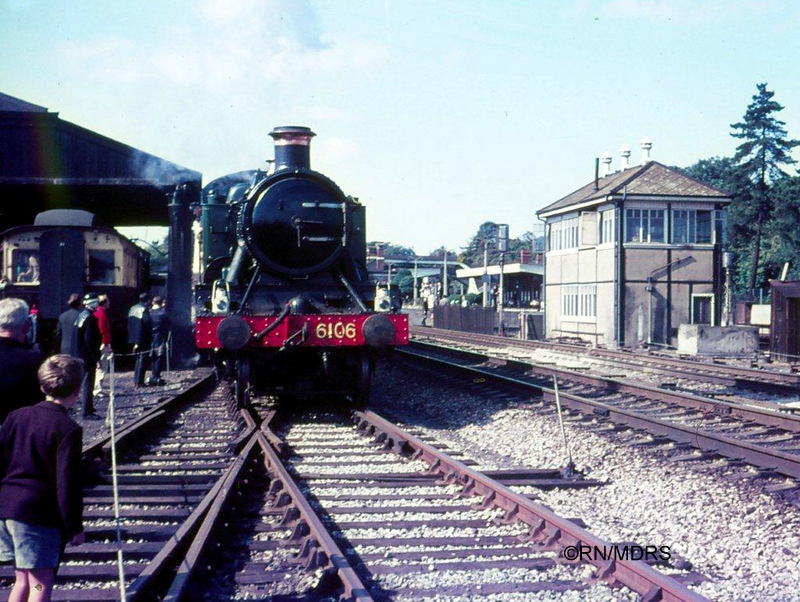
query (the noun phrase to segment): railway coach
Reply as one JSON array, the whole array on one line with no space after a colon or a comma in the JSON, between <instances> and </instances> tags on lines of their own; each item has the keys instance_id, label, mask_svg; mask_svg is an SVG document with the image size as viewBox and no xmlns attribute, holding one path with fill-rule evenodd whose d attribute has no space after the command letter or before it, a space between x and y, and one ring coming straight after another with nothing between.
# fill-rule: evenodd
<instances>
[{"instance_id":1,"label":"railway coach","mask_svg":"<svg viewBox=\"0 0 800 602\"><path fill-rule=\"evenodd\" d=\"M54 209L37 214L33 224L13 227L0 234L0 264L2 271L0 282L0 296L21 298L37 309L41 347L51 349L51 338L59 315L65 310L68 296L72 293L94 292L108 296L111 302L109 312L116 336L122 336L127 311L141 291L149 288L149 254L114 229L103 225L94 214L83 210L65 209Z\"/></svg>"}]
</instances>

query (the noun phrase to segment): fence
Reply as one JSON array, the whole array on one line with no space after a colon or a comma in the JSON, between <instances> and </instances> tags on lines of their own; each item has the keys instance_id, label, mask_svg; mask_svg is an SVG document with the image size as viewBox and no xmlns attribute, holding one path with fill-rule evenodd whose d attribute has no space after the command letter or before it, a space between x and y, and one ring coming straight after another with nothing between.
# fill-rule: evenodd
<instances>
[{"instance_id":1,"label":"fence","mask_svg":"<svg viewBox=\"0 0 800 602\"><path fill-rule=\"evenodd\" d=\"M448 306L438 306L434 308L434 326L438 328L483 334L495 334L497 326L497 311L491 308Z\"/></svg>"},{"instance_id":2,"label":"fence","mask_svg":"<svg viewBox=\"0 0 800 602\"><path fill-rule=\"evenodd\" d=\"M498 334L499 328L498 314L496 308L464 307L448 305L434 307L434 327L439 328L481 334ZM506 309L503 314L504 318L504 331L505 335L528 339L544 339L544 324L542 312L521 311L517 309Z\"/></svg>"}]
</instances>

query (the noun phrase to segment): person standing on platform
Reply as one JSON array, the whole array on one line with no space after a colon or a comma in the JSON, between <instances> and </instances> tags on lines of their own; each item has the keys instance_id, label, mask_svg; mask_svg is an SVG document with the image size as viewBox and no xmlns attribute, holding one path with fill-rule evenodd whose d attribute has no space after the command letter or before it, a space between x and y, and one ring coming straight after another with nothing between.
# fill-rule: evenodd
<instances>
[{"instance_id":1,"label":"person standing on platform","mask_svg":"<svg viewBox=\"0 0 800 602\"><path fill-rule=\"evenodd\" d=\"M139 302L130 308L127 321L128 333L128 342L131 346L136 358L134 374L134 386L139 387L144 386L144 380L147 358L150 348L152 329L149 311L150 298L148 293L140 293Z\"/></svg>"},{"instance_id":2,"label":"person standing on platform","mask_svg":"<svg viewBox=\"0 0 800 602\"><path fill-rule=\"evenodd\" d=\"M27 348L24 343L29 325L28 315L29 311L28 305L23 300L14 298L0 299L0 426L11 411L41 401L44 397L39 387L37 371L46 356L38 350Z\"/></svg>"},{"instance_id":3,"label":"person standing on platform","mask_svg":"<svg viewBox=\"0 0 800 602\"><path fill-rule=\"evenodd\" d=\"M103 394L102 384L104 375L109 369L109 362L112 351L111 342L112 344L111 322L108 314L108 310L110 306L110 300L107 295L99 295L98 300L98 307L93 313L98 322L98 326L101 337L101 352L99 364L99 369L94 387L94 396Z\"/></svg>"},{"instance_id":4,"label":"person standing on platform","mask_svg":"<svg viewBox=\"0 0 800 602\"><path fill-rule=\"evenodd\" d=\"M84 296L83 303L84 307L75 321L74 336L74 347L77 352L73 355L83 360L85 370L84 385L81 391L81 402L83 418L95 419L100 418L95 414L93 399L94 386L97 364L100 358L101 336L97 319L93 314L99 304L99 299L96 293L88 293Z\"/></svg>"},{"instance_id":5,"label":"person standing on platform","mask_svg":"<svg viewBox=\"0 0 800 602\"><path fill-rule=\"evenodd\" d=\"M73 347L74 337L74 325L80 312L82 307L81 298L78 293L71 293L67 301L68 309L60 315L57 323L55 336L57 342L60 341L60 353L73 356L76 356L76 351Z\"/></svg>"},{"instance_id":6,"label":"person standing on platform","mask_svg":"<svg viewBox=\"0 0 800 602\"><path fill-rule=\"evenodd\" d=\"M164 385L165 381L161 377L161 373L166 356L166 344L169 336L170 328L170 320L168 315L163 306L163 299L157 296L153 298L150 314L152 333L152 352L151 356L152 366L151 377L148 382L149 385L154 386Z\"/></svg>"},{"instance_id":7,"label":"person standing on platform","mask_svg":"<svg viewBox=\"0 0 800 602\"><path fill-rule=\"evenodd\" d=\"M56 355L45 360L38 372L38 382L47 399L31 407L24 407L11 413L0 430L0 550L0 562L14 562L15 582L8 599L13 601L32 600L50 600L56 572L67 541L75 546L84 543L81 467L82 429L68 416L68 410L76 403L84 377L82 361L65 355Z\"/></svg>"}]
</instances>

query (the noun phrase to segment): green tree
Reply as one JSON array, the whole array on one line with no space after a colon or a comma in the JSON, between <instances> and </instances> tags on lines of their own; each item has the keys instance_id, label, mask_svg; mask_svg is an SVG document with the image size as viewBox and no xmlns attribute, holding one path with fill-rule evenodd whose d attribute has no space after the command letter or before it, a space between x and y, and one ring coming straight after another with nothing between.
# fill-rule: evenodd
<instances>
[{"instance_id":1,"label":"green tree","mask_svg":"<svg viewBox=\"0 0 800 602\"><path fill-rule=\"evenodd\" d=\"M138 238L131 239L139 248L150 254L150 274L166 274L168 270L169 252L169 236L167 235L160 241L149 242Z\"/></svg>"},{"instance_id":2,"label":"green tree","mask_svg":"<svg viewBox=\"0 0 800 602\"><path fill-rule=\"evenodd\" d=\"M785 108L773 100L774 92L767 89L767 83L757 84L757 94L753 96L753 101L747 108L742 122L731 124L732 131L731 136L744 140L737 148L734 158L742 168L749 182L750 207L745 217L753 218L748 222L753 224L752 255L748 288L751 295L755 294L756 280L759 267L764 227L773 215L775 208L775 200L772 189L774 184L787 176L781 167L797 163L790 155L792 149L798 145L800 141L786 139L787 134L784 122L777 119L774 115Z\"/></svg>"},{"instance_id":3,"label":"green tree","mask_svg":"<svg viewBox=\"0 0 800 602\"><path fill-rule=\"evenodd\" d=\"M480 225L477 232L462 250L458 260L472 267L479 267L483 265L484 259L484 245L488 242L488 265L498 264L500 254L496 246L497 228L497 223L488 221ZM519 253L521 249L532 249L533 243L533 236L531 232L525 232L518 238L509 238L506 262L515 262L519 260Z\"/></svg>"},{"instance_id":4,"label":"green tree","mask_svg":"<svg viewBox=\"0 0 800 602\"><path fill-rule=\"evenodd\" d=\"M730 194L733 200L728 210L728 234L727 249L733 252L736 259L733 273L734 289L738 295L748 291L752 259L751 252L755 226L755 220L751 195L751 184L746 172L732 157L715 157L702 160L680 171L706 184Z\"/></svg>"},{"instance_id":5,"label":"green tree","mask_svg":"<svg viewBox=\"0 0 800 602\"><path fill-rule=\"evenodd\" d=\"M385 247L385 255L397 255L412 258L416 257L416 254L412 248L400 245L396 245L391 243L387 243Z\"/></svg>"},{"instance_id":6,"label":"green tree","mask_svg":"<svg viewBox=\"0 0 800 602\"><path fill-rule=\"evenodd\" d=\"M770 257L770 267L766 270L778 276L782 270L784 263L788 262L795 279L800 275L798 260L800 253L800 175L783 177L774 185L775 212L769 228L770 235L770 246L773 252Z\"/></svg>"},{"instance_id":7,"label":"green tree","mask_svg":"<svg viewBox=\"0 0 800 602\"><path fill-rule=\"evenodd\" d=\"M411 270L402 267L392 278L392 285L398 287L403 297L408 298L413 295L413 291L414 279Z\"/></svg>"}]
</instances>

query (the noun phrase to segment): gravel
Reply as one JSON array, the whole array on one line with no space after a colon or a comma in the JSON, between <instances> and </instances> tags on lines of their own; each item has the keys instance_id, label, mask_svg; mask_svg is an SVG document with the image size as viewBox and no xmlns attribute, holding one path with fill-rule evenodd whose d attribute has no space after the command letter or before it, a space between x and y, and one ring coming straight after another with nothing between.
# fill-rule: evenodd
<instances>
[{"instance_id":1,"label":"gravel","mask_svg":"<svg viewBox=\"0 0 800 602\"><path fill-rule=\"evenodd\" d=\"M115 405L116 425L135 419L167 397L176 395L198 380L207 372L198 370L174 370L164 374L163 378L167 381L167 385L156 387L133 387L133 372L119 372L115 374ZM109 389L110 381L108 377L103 380L104 394L94 396L95 412L101 419L87 419L82 416L80 404L76 404L70 411L71 417L83 427L83 440L86 445L101 436L107 436L109 431L108 420Z\"/></svg>"},{"instance_id":2,"label":"gravel","mask_svg":"<svg viewBox=\"0 0 800 602\"><path fill-rule=\"evenodd\" d=\"M346 554L382 554L381 560L368 562L368 566L407 567L408 571L396 572L376 571L372 576L379 588L399 600L552 600L625 600L638 598L626 589L612 590L604 584L562 594L544 591L510 595L491 595L493 584L553 582L561 580L587 583L589 574L584 567L559 565L537 570L516 567L463 569L457 563L468 561L515 559L554 558L556 552L539 550L523 544L499 545L481 545L479 550L472 550L483 537L503 537L511 540L528 532L529 528L523 524L498 525L493 522L504 514L499 508L460 510L442 513L428 512L424 508L404 510L409 506L463 506L473 501L459 498L424 500L425 495L457 494L461 488L455 485L402 486L375 490L364 481L360 486L342 488L339 479L316 479L304 488L318 494L340 498L313 504L322 508L337 506L325 522L333 522L333 536L341 540L369 540L370 544L345 549ZM350 425L295 425L283 433L293 452L289 462L295 472L337 476L374 473L417 474L428 466L422 461L403 460L390 453L378 451L369 438L356 433ZM425 596L424 592L460 588L475 592L473 596L443 595ZM443 550L459 550L463 553L452 559L435 558L430 554ZM409 495L408 500L380 499L383 492L393 495ZM332 443L348 447L326 452L325 444ZM415 553L414 559L401 559L394 556L404 552ZM474 542L466 550L454 538ZM378 514L360 511L366 508L387 510ZM451 526L441 522L456 518L460 523ZM372 496L364 500L352 500L351 496ZM353 523L366 523L381 525L371 528ZM380 539L393 539L391 544L381 544ZM496 550L503 550L503 556L491 555ZM460 521L477 521L468 527ZM341 463L336 466L326 465L334 460ZM421 544L419 540L438 539ZM482 586L488 595L480 596ZM419 524L408 526L407 520Z\"/></svg>"},{"instance_id":3,"label":"gravel","mask_svg":"<svg viewBox=\"0 0 800 602\"><path fill-rule=\"evenodd\" d=\"M591 478L610 481L607 486L581 490L532 491L559 515L584 519L592 533L611 542L632 541L643 545L670 546L672 553L689 561L710 580L692 589L715 600L800 600L800 575L796 555L800 547L800 513L797 493L782 496L764 493L762 480L733 478L743 472L723 462L669 463L663 448L637 448L614 441L615 435L593 433L587 426L566 421L566 431L573 459L579 469L589 469ZM383 364L374 384L372 397L375 411L392 413L419 429L480 463L479 469L516 468L562 468L567 462L556 414L542 415L520 398L489 395L489 388L467 390L444 386L435 377L411 373Z\"/></svg>"}]
</instances>

